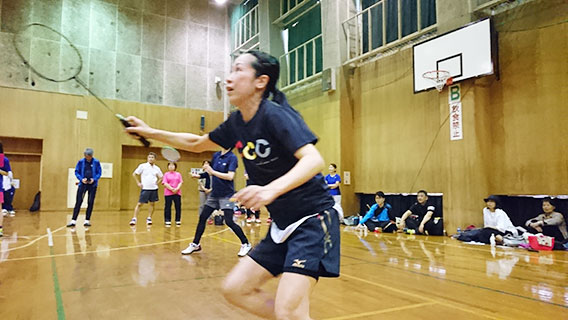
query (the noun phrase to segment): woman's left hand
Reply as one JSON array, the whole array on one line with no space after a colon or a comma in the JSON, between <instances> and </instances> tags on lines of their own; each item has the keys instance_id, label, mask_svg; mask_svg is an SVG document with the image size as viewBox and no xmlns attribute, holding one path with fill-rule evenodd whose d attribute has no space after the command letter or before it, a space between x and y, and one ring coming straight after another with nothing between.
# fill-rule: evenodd
<instances>
[{"instance_id":1,"label":"woman's left hand","mask_svg":"<svg viewBox=\"0 0 568 320\"><path fill-rule=\"evenodd\" d=\"M259 186L253 185L242 189L234 195L230 200L241 203L241 205L252 210L257 210L264 206L270 204L279 196L276 190L271 189L266 186Z\"/></svg>"}]
</instances>

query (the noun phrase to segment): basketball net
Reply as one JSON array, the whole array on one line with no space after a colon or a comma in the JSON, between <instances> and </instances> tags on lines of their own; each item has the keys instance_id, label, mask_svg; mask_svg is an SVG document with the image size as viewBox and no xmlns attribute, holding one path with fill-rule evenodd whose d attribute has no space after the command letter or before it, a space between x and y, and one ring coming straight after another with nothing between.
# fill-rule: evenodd
<instances>
[{"instance_id":1,"label":"basketball net","mask_svg":"<svg viewBox=\"0 0 568 320\"><path fill-rule=\"evenodd\" d=\"M444 86L449 82L451 81L450 73L448 71L440 70L436 70L432 71L425 72L422 77L424 78L434 82L435 84L435 88L440 92L442 91Z\"/></svg>"}]
</instances>

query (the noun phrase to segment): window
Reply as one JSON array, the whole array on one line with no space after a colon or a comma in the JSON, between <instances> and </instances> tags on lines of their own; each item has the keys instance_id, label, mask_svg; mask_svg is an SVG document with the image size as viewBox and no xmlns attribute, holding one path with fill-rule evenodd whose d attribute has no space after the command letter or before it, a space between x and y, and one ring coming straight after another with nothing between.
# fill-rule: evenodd
<instances>
[{"instance_id":1,"label":"window","mask_svg":"<svg viewBox=\"0 0 568 320\"><path fill-rule=\"evenodd\" d=\"M233 11L231 19L233 23L232 34L233 43L232 48L233 53L237 52L240 50L246 50L258 48L258 34L259 30L258 23L258 0L246 0Z\"/></svg>"},{"instance_id":2,"label":"window","mask_svg":"<svg viewBox=\"0 0 568 320\"><path fill-rule=\"evenodd\" d=\"M306 3L311 2L310 0L281 0L281 7L280 5L281 11L281 16L287 13L293 9L297 7Z\"/></svg>"},{"instance_id":3,"label":"window","mask_svg":"<svg viewBox=\"0 0 568 320\"><path fill-rule=\"evenodd\" d=\"M283 10L288 21L283 30L285 54L281 56L280 61L282 67L281 86L284 87L308 78L317 74L321 73L323 66L323 58L321 28L321 9L318 1L312 0L295 1L293 0L281 0ZM298 3L302 2L302 7L297 7L296 2ZM286 7L290 4L296 5L292 7ZM296 12L292 9L297 8Z\"/></svg>"},{"instance_id":4,"label":"window","mask_svg":"<svg viewBox=\"0 0 568 320\"><path fill-rule=\"evenodd\" d=\"M436 0L361 0L361 12L349 19L344 23L344 27L348 35L348 41L349 59L352 59L399 40L418 34L423 30L428 28L436 24Z\"/></svg>"}]
</instances>

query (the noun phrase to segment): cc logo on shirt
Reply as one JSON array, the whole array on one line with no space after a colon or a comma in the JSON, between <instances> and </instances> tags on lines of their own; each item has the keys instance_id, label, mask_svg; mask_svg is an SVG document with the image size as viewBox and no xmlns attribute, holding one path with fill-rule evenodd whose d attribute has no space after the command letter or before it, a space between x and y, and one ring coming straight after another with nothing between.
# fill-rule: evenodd
<instances>
[{"instance_id":1,"label":"cc logo on shirt","mask_svg":"<svg viewBox=\"0 0 568 320\"><path fill-rule=\"evenodd\" d=\"M257 139L256 144L252 142L247 142L246 146L242 150L243 157L249 160L256 160L257 156L261 158L265 158L269 156L271 152L270 146L267 140L263 139Z\"/></svg>"}]
</instances>

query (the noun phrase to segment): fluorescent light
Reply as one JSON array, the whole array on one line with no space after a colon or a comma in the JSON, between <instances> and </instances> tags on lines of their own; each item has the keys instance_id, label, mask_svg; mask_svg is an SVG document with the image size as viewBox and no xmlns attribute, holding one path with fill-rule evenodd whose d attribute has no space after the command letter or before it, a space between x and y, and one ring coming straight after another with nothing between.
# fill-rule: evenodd
<instances>
[{"instance_id":1,"label":"fluorescent light","mask_svg":"<svg viewBox=\"0 0 568 320\"><path fill-rule=\"evenodd\" d=\"M226 0L215 0L215 1L218 5L222 5L226 3Z\"/></svg>"}]
</instances>

